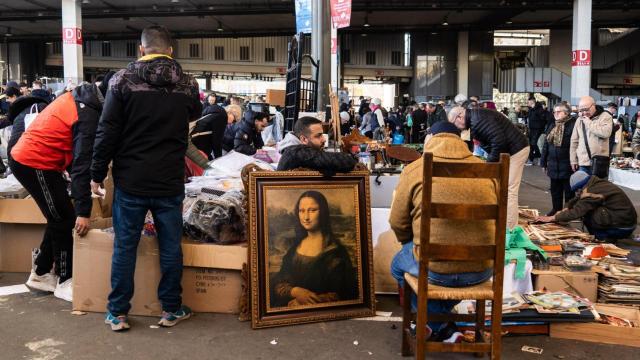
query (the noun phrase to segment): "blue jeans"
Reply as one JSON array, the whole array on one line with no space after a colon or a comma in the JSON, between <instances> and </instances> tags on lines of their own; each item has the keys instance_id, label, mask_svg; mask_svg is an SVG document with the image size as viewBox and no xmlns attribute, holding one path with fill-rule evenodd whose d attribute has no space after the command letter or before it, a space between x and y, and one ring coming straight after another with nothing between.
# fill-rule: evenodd
<instances>
[{"instance_id":1,"label":"blue jeans","mask_svg":"<svg viewBox=\"0 0 640 360\"><path fill-rule=\"evenodd\" d=\"M636 228L636 226L620 228L595 229L592 224L591 219L591 214L587 214L583 220L584 225L586 226L589 233L595 236L596 239L601 240L617 240L621 239L630 238Z\"/></svg>"},{"instance_id":2,"label":"blue jeans","mask_svg":"<svg viewBox=\"0 0 640 360\"><path fill-rule=\"evenodd\" d=\"M579 171L583 171L590 175L592 175L592 167L590 166L579 166Z\"/></svg>"},{"instance_id":3,"label":"blue jeans","mask_svg":"<svg viewBox=\"0 0 640 360\"><path fill-rule=\"evenodd\" d=\"M479 284L488 280L493 274L493 269L489 268L481 272L474 272L447 274L437 273L430 271L428 273L428 280L431 284L448 287L464 287ZM413 241L403 245L402 249L394 256L391 265L391 273L398 283L400 287L404 287L404 274L407 273L417 277L419 270L418 263L413 254ZM427 302L428 313L435 314L446 314L451 313L452 309L461 301L458 300L431 300ZM436 333L444 323L428 321L428 326ZM412 310L417 310L417 298L414 293L411 298ZM408 300L405 293L405 301Z\"/></svg>"},{"instance_id":4,"label":"blue jeans","mask_svg":"<svg viewBox=\"0 0 640 360\"><path fill-rule=\"evenodd\" d=\"M182 301L181 295L182 291L181 285L183 261L181 245L182 231L182 203L185 195L166 197L143 197L130 194L116 188L114 193L113 212L113 221L115 236L111 275L111 292L108 298L109 302L107 308L113 315L126 315L131 307L130 302L134 292L134 276L136 264L137 249L148 210L152 213L157 234L160 257L160 266L162 275L158 288L158 298L161 302L163 311L175 312L181 307Z\"/></svg>"}]
</instances>

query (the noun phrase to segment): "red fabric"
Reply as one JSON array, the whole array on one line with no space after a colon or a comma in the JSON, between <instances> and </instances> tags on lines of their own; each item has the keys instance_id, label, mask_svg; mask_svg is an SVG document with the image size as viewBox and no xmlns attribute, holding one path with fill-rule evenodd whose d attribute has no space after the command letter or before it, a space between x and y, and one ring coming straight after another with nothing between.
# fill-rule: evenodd
<instances>
[{"instance_id":1,"label":"red fabric","mask_svg":"<svg viewBox=\"0 0 640 360\"><path fill-rule=\"evenodd\" d=\"M36 169L43 170L64 171L70 166L73 159L73 133L72 126L79 120L75 101L71 92L68 92L58 98L43 110L33 121L30 126L23 134L11 152L13 159L26 166Z\"/></svg>"},{"instance_id":2,"label":"red fabric","mask_svg":"<svg viewBox=\"0 0 640 360\"><path fill-rule=\"evenodd\" d=\"M185 157L185 176L187 179L191 177L198 176L202 176L204 173L204 169L200 168L197 164L187 157ZM201 151L198 152L206 159L207 157L205 153Z\"/></svg>"}]
</instances>

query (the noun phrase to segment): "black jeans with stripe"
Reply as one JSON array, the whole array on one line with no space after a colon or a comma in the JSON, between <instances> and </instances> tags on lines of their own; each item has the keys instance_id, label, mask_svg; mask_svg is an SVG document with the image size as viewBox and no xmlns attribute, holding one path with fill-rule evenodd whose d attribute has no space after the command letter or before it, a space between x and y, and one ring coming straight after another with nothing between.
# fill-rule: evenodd
<instances>
[{"instance_id":1,"label":"black jeans with stripe","mask_svg":"<svg viewBox=\"0 0 640 360\"><path fill-rule=\"evenodd\" d=\"M55 272L60 278L61 283L72 277L73 241L72 231L75 225L76 215L67 188L67 183L60 172L36 169L23 165L12 159L9 164L14 175L34 199L47 220L47 224L43 240L40 246L40 253L35 261L37 275L47 274L55 264Z\"/></svg>"}]
</instances>

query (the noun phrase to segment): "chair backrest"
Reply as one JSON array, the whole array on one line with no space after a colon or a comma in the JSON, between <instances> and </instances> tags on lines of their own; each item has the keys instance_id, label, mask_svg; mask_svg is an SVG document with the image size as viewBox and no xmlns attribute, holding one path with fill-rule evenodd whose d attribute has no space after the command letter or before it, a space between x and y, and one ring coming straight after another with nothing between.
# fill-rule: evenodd
<instances>
[{"instance_id":1,"label":"chair backrest","mask_svg":"<svg viewBox=\"0 0 640 360\"><path fill-rule=\"evenodd\" d=\"M494 269L502 267L504 262L509 166L509 154L501 154L499 163L471 163L449 162L433 162L433 153L425 153L423 157L424 163L422 199L421 235L419 255L421 266L427 266L429 261L473 261L494 260ZM434 177L488 179L494 180L498 184L497 197L497 203L488 205L470 204L462 204L432 203L432 182ZM495 220L495 240L494 245L457 245L430 244L431 218L466 220L470 221ZM502 279L495 279L501 283Z\"/></svg>"}]
</instances>

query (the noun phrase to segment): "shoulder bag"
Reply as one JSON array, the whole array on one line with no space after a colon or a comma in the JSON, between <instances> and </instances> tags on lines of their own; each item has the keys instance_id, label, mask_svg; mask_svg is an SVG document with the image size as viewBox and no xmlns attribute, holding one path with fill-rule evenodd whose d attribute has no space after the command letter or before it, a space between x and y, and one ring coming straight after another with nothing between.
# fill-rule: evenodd
<instances>
[{"instance_id":1,"label":"shoulder bag","mask_svg":"<svg viewBox=\"0 0 640 360\"><path fill-rule=\"evenodd\" d=\"M581 119L581 124L583 132L583 138L587 153L590 159L591 165L592 175L598 176L600 178L604 179L608 179L610 162L610 158L607 156L598 155L592 156L588 142L588 136L587 132L586 127L583 121Z\"/></svg>"}]
</instances>

